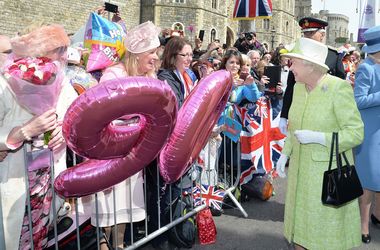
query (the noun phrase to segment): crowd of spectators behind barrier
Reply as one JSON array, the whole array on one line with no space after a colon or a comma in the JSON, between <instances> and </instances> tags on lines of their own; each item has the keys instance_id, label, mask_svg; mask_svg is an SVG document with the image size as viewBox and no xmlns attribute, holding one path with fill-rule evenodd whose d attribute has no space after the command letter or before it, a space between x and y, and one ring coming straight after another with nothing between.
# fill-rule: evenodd
<instances>
[{"instance_id":1,"label":"crowd of spectators behind barrier","mask_svg":"<svg viewBox=\"0 0 380 250\"><path fill-rule=\"evenodd\" d=\"M255 103L258 98L265 97L272 101L272 108L281 110L283 95L286 89L290 63L286 58L280 56L288 51L282 43L269 51L258 40L255 32L248 32L240 33L238 38L232 47L226 47L219 39L215 39L206 45L198 36L193 39L193 43L185 39L182 32L174 32L169 29L163 29L159 37L159 43L144 50L145 54L128 52L124 64L120 64L113 69L119 72L114 74L109 69L102 73L103 77L99 79L105 79L105 75L112 78L112 74L118 75L121 69L124 75L132 76L141 75L166 80L177 96L179 109L186 98L201 79L215 71L225 69L232 73L234 80L234 90L242 87L249 90L249 94L243 94L241 99L229 101L232 103L243 106L249 103ZM356 48L350 47L343 52L341 57L346 75L347 84L354 86L355 74L361 60L360 52ZM269 89L267 85L270 79L264 75L264 67L273 65L281 66L281 80L275 88ZM31 127L39 120L46 120L56 112L54 110L39 117L33 117L29 114L24 114L22 121ZM6 162L9 153L14 154L13 148L2 147L0 153L0 162L10 164ZM29 138L19 131L22 127L16 126L13 132L16 139L15 142L19 143ZM29 136L36 135L50 129L54 129L60 126L55 117L52 121L53 125L43 127ZM150 65L150 61L146 61L142 73L137 62L145 58L149 60L154 60L154 66ZM1 53L9 53L12 47L4 45L9 43L0 43ZM123 22L117 12L111 20L119 23ZM127 65L131 58L135 58L136 63L133 67ZM224 128L217 127L213 136L217 136ZM148 205L154 206L157 201L150 198ZM160 246L163 242L158 239L156 246ZM104 227L113 226L109 223L104 223ZM58 119L63 120L63 114L59 114ZM134 222L145 218L144 217L133 219ZM99 8L98 13L103 14L104 10ZM178 195L178 191L174 190L172 195ZM167 206L165 198L162 207ZM119 229L125 230L123 226L119 224ZM120 223L125 223L129 220L121 220ZM82 56L87 52L82 49ZM60 131L56 136L62 137ZM156 194L157 190L149 192ZM168 223L163 218L162 223ZM6 38L0 37L5 42ZM168 240L164 236L162 240ZM156 172L150 175L155 176ZM168 194L161 194L166 197ZM4 81L1 85L6 85ZM152 163L155 167L157 163Z\"/></svg>"}]
</instances>

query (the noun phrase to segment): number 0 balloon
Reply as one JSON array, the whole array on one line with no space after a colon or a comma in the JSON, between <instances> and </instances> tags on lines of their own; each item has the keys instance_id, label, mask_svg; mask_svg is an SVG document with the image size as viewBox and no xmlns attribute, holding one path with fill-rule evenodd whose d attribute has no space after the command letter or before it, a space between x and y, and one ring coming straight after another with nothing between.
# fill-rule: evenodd
<instances>
[{"instance_id":1,"label":"number 0 balloon","mask_svg":"<svg viewBox=\"0 0 380 250\"><path fill-rule=\"evenodd\" d=\"M224 109L228 99L232 86L232 81L231 74L227 71L221 70L213 73L200 81L196 87L187 98L179 112L174 130L170 137L168 142L160 154L160 171L162 176L166 182L171 183L179 179L198 156L200 152L207 142L214 126L221 113Z\"/></svg>"}]
</instances>

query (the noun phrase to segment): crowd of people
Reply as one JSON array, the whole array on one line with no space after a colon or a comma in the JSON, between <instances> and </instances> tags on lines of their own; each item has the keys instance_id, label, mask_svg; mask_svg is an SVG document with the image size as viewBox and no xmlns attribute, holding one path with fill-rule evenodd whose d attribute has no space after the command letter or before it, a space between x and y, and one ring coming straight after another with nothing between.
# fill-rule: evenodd
<instances>
[{"instance_id":1,"label":"crowd of people","mask_svg":"<svg viewBox=\"0 0 380 250\"><path fill-rule=\"evenodd\" d=\"M149 21L128 30L124 42L126 53L118 63L96 72L92 72L97 84L104 84L115 78L141 76L166 81L176 96L177 108L181 109L186 99L201 80L218 70L226 70L232 75L233 87L222 116L241 123L241 109L254 112L257 107L253 105L260 99L265 99L280 116L278 127L282 134L286 136L285 145L273 171L281 177L288 175L288 185L285 205L284 234L289 242L294 243L295 249L348 249L358 246L361 242L370 243L369 220L376 225L380 223L379 171L376 164L380 148L378 144L380 92L380 26L371 28L365 33L366 45L360 50L348 45L340 52L324 45L327 22L315 18L305 17L298 22L304 35L291 46L281 44L270 51L259 42L255 32L242 32L233 46L228 48L216 39L205 46L200 38L196 37L193 44L180 34L171 36ZM1 66L0 87L0 249L29 249L32 243L37 250L47 248L48 233L52 226L52 215L62 208L65 200L57 196L52 196L53 188L46 178L55 177L67 167L66 157L67 147L62 132L62 124L66 111L78 95L65 72L67 61L67 51L71 40L60 25L36 24L22 30L14 38L0 37ZM147 220L145 211L148 210L148 217L159 217L157 210L150 212L150 207L168 207L167 196L181 196L179 189L167 191L161 176L156 184L157 159L147 167L146 179L141 171L110 189L97 193L97 213L92 213L91 224L104 228L105 236L101 241L101 248L106 250L110 247L107 239L113 231L113 248L123 248L125 244L126 223ZM328 166L332 132L338 132L340 150L346 152L350 161L354 162L364 191L362 196L339 207L330 207L321 203L322 177ZM55 92L56 97L50 107L35 112L34 108L48 98L41 93L29 92L31 101L27 103L16 87L29 81L36 85L59 86ZM235 153L239 144L220 134L227 130L226 125L215 124L207 145L216 144L213 154L229 154L220 147L222 139L232 144ZM55 164L32 169L28 163L28 153L41 154L47 149ZM280 76L274 84L267 72L268 67L277 67ZM33 232L31 236L26 202L31 202ZM168 239L164 236L155 240L153 245L158 248ZM144 182L147 182L147 205L144 201ZM370 214L373 196L375 196L375 206ZM168 223L167 218L161 218L160 225ZM113 21L122 22L116 13ZM158 192L161 197L161 203L156 201ZM361 52L367 53L367 57L362 59ZM157 221L150 226L158 229ZM40 189L34 193L33 188L37 185ZM76 48L84 56L85 50ZM76 66L83 67L83 59ZM116 217L117 231L113 229ZM228 165L235 165L230 158ZM113 202L116 196L116 207ZM92 202L95 207L94 196Z\"/></svg>"}]
</instances>

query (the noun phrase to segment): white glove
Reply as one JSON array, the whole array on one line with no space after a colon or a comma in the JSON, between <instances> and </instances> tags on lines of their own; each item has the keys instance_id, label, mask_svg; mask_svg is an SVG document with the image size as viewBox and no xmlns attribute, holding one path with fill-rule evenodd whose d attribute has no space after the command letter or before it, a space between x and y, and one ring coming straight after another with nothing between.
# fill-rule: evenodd
<instances>
[{"instance_id":1,"label":"white glove","mask_svg":"<svg viewBox=\"0 0 380 250\"><path fill-rule=\"evenodd\" d=\"M294 133L294 135L301 144L317 143L322 145L325 146L326 146L325 134L321 132L319 132L308 130L296 130Z\"/></svg>"},{"instance_id":2,"label":"white glove","mask_svg":"<svg viewBox=\"0 0 380 250\"><path fill-rule=\"evenodd\" d=\"M283 154L282 153L276 164L276 169L279 176L279 177L284 178L286 177L285 170L285 166L288 160L288 156L287 156Z\"/></svg>"},{"instance_id":3,"label":"white glove","mask_svg":"<svg viewBox=\"0 0 380 250\"><path fill-rule=\"evenodd\" d=\"M279 128L282 134L287 135L287 119L285 118L280 118L279 124Z\"/></svg>"}]
</instances>

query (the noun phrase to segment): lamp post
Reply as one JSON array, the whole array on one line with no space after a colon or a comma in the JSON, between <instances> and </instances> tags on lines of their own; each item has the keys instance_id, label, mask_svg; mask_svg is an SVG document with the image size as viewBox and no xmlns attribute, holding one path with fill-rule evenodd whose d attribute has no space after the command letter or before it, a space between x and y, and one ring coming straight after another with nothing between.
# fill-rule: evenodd
<instances>
[{"instance_id":1,"label":"lamp post","mask_svg":"<svg viewBox=\"0 0 380 250\"><path fill-rule=\"evenodd\" d=\"M271 48L273 51L274 47L275 37L276 30L273 28L271 31Z\"/></svg>"}]
</instances>

